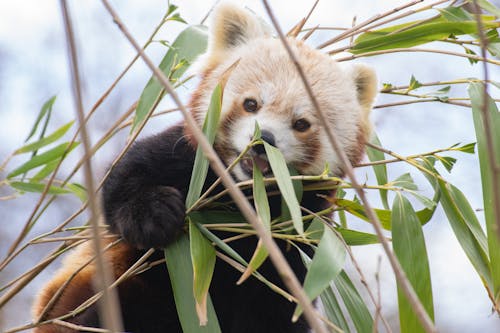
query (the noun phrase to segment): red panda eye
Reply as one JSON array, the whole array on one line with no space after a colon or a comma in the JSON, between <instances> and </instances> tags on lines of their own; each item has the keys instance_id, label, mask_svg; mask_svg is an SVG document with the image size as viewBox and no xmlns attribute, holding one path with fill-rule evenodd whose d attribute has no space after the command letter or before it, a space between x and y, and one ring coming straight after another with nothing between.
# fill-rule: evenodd
<instances>
[{"instance_id":1,"label":"red panda eye","mask_svg":"<svg viewBox=\"0 0 500 333\"><path fill-rule=\"evenodd\" d=\"M303 119L298 119L300 120L295 121L293 125L293 127L296 131L303 132L307 131L310 127L311 125L307 120Z\"/></svg>"},{"instance_id":2,"label":"red panda eye","mask_svg":"<svg viewBox=\"0 0 500 333\"><path fill-rule=\"evenodd\" d=\"M256 100L255 99L247 98L246 98L243 103L243 105L244 109L248 112L256 112L258 109L258 104Z\"/></svg>"}]
</instances>

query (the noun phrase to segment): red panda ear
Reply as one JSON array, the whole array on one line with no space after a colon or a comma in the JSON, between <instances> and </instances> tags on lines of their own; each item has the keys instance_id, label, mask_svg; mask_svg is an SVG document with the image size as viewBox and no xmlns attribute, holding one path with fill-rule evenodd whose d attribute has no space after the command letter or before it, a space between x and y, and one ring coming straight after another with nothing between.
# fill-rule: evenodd
<instances>
[{"instance_id":1,"label":"red panda ear","mask_svg":"<svg viewBox=\"0 0 500 333\"><path fill-rule=\"evenodd\" d=\"M367 135L371 132L371 127L369 117L373 102L377 93L377 77L375 71L370 67L366 65L362 64L354 64L352 67L352 73L356 89L357 97L360 104L362 108L362 125Z\"/></svg>"},{"instance_id":2,"label":"red panda ear","mask_svg":"<svg viewBox=\"0 0 500 333\"><path fill-rule=\"evenodd\" d=\"M244 44L253 39L266 36L270 36L270 28L259 18L253 13L248 10L230 3L224 2L215 7L212 17L212 23L209 38L209 46L207 54L208 58L216 57L220 57L223 52L230 50Z\"/></svg>"}]
</instances>

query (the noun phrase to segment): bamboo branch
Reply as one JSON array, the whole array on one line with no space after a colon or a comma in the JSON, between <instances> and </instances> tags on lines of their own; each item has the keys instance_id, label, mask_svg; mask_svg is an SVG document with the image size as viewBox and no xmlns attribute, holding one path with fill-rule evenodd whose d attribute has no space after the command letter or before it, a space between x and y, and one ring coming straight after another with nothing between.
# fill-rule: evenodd
<instances>
[{"instance_id":1,"label":"bamboo branch","mask_svg":"<svg viewBox=\"0 0 500 333\"><path fill-rule=\"evenodd\" d=\"M362 188L356 178L351 164L345 152L341 147L336 137L332 131L327 125L328 121L315 96L304 72L294 53L291 49L269 5L267 0L262 1L271 20L284 46L296 68L302 80L307 93L326 132L329 140L337 155L344 170L365 207L366 213L373 225L376 233L391 264L397 280L420 322L426 331L430 333L437 331L431 319L416 294L398 260L392 251L388 242L384 236L381 224L373 209L368 201Z\"/></svg>"},{"instance_id":2,"label":"bamboo branch","mask_svg":"<svg viewBox=\"0 0 500 333\"><path fill-rule=\"evenodd\" d=\"M419 3L423 2L423 0L415 0L400 6L392 9L384 13L375 15L374 16L347 30L335 37L321 44L316 48L322 49L343 39L351 37L354 33L358 31L362 28L385 17L386 17L404 9L415 5Z\"/></svg>"},{"instance_id":3,"label":"bamboo branch","mask_svg":"<svg viewBox=\"0 0 500 333\"><path fill-rule=\"evenodd\" d=\"M410 104L414 104L430 102L437 102L465 107L470 108L472 104L459 102L452 99L444 100L437 97L433 97L435 98L425 98L413 100L409 100L397 102L381 104L373 106L373 109L377 109L390 107L406 105Z\"/></svg>"},{"instance_id":4,"label":"bamboo branch","mask_svg":"<svg viewBox=\"0 0 500 333\"><path fill-rule=\"evenodd\" d=\"M475 55L468 54L464 54L457 52L442 50L422 48L393 48L395 49L373 51L360 54L352 55L340 58L335 59L336 61L341 62L345 61L352 60L363 57L375 56L385 54L405 52L412 52L435 53L440 54L449 55L471 59L478 61L486 62L497 65L500 65L500 61L490 59Z\"/></svg>"},{"instance_id":5,"label":"bamboo branch","mask_svg":"<svg viewBox=\"0 0 500 333\"><path fill-rule=\"evenodd\" d=\"M81 92L81 87L76 46L70 13L67 7L66 0L60 0L61 7L64 24L66 39L68 46L68 53L74 98L75 105L78 121L80 125L80 136L84 149L85 162L83 166L86 186L89 196L90 224L92 225L93 245L96 257L96 273L95 280L99 289L103 290L102 300L99 304L99 309L100 317L105 327L113 332L123 332L123 326L120 307L118 297L116 290L107 290L113 279L112 273L109 266L105 261L102 251L102 247L98 223L98 209L95 195L93 195L95 186L94 187L93 173L91 161L91 147L86 125Z\"/></svg>"}]
</instances>

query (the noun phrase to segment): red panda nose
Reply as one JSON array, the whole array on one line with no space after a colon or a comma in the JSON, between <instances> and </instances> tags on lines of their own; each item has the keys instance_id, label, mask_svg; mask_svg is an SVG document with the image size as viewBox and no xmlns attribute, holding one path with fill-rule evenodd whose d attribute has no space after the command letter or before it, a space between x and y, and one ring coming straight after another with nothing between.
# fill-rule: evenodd
<instances>
[{"instance_id":1,"label":"red panda nose","mask_svg":"<svg viewBox=\"0 0 500 333\"><path fill-rule=\"evenodd\" d=\"M274 135L271 132L266 130L262 130L261 133L261 139L265 142L273 146L277 145L276 144ZM260 154L265 154L265 150L263 145L256 145L252 147L253 151L259 155Z\"/></svg>"}]
</instances>

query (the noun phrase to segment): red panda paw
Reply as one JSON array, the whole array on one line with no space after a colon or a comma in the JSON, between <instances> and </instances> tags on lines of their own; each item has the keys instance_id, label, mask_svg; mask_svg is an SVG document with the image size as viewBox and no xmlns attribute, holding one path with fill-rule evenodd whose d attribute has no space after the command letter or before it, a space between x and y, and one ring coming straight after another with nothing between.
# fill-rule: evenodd
<instances>
[{"instance_id":1,"label":"red panda paw","mask_svg":"<svg viewBox=\"0 0 500 333\"><path fill-rule=\"evenodd\" d=\"M178 189L168 186L157 186L146 191L137 194L134 200L128 202L119 209L116 210L113 219L113 229L121 235L125 241L138 248L162 248L171 243L180 236L183 232L185 224L185 210L184 197Z\"/></svg>"}]
</instances>

